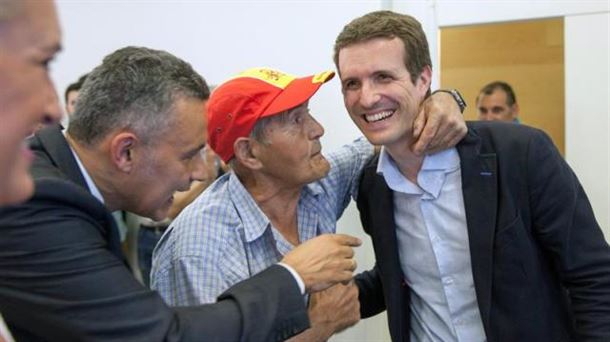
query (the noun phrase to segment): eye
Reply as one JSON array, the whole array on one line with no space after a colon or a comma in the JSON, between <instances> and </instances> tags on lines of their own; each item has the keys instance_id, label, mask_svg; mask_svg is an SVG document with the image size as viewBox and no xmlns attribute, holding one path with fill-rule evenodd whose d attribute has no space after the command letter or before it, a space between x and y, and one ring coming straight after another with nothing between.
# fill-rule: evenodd
<instances>
[{"instance_id":1,"label":"eye","mask_svg":"<svg viewBox=\"0 0 610 342\"><path fill-rule=\"evenodd\" d=\"M296 124L298 124L302 123L304 119L304 115L306 115L302 112L297 112L299 113L294 113L293 117L292 118L292 122Z\"/></svg>"},{"instance_id":2,"label":"eye","mask_svg":"<svg viewBox=\"0 0 610 342\"><path fill-rule=\"evenodd\" d=\"M205 155L205 147L202 147L204 148L194 150L189 152L185 155L184 154L183 160L187 161L188 162L192 161L194 159L199 156L204 157Z\"/></svg>"},{"instance_id":3,"label":"eye","mask_svg":"<svg viewBox=\"0 0 610 342\"><path fill-rule=\"evenodd\" d=\"M357 81L353 80L345 80L347 81L343 82L343 89L346 90L354 90L358 88L359 87L359 83Z\"/></svg>"},{"instance_id":4,"label":"eye","mask_svg":"<svg viewBox=\"0 0 610 342\"><path fill-rule=\"evenodd\" d=\"M388 74L384 73L380 73L376 75L376 77L377 81L384 82L386 82L392 80L392 77Z\"/></svg>"},{"instance_id":5,"label":"eye","mask_svg":"<svg viewBox=\"0 0 610 342\"><path fill-rule=\"evenodd\" d=\"M48 58L41 61L39 63L44 69L49 70L50 68L51 63L53 62L54 58L50 57L52 58Z\"/></svg>"}]
</instances>

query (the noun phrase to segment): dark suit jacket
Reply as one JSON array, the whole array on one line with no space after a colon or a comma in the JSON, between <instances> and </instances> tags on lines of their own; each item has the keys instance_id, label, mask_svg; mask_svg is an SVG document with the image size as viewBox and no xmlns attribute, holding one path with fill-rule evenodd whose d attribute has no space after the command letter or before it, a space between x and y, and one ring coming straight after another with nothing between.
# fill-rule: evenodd
<instances>
[{"instance_id":1,"label":"dark suit jacket","mask_svg":"<svg viewBox=\"0 0 610 342\"><path fill-rule=\"evenodd\" d=\"M457 146L461 162L462 184L474 281L479 308L488 341L552 341L589 340L610 341L610 250L596 221L587 198L576 177L544 133L521 125L492 123L469 123L469 133ZM393 211L393 196L382 176L376 174L378 156L366 166L360 183L358 206L365 231L371 236L375 251L376 265L374 269L359 276L357 281L360 291L362 317L374 315L387 307L390 332L394 341L409 341L410 327L410 291L404 281L399 258Z\"/></svg>"},{"instance_id":2,"label":"dark suit jacket","mask_svg":"<svg viewBox=\"0 0 610 342\"><path fill-rule=\"evenodd\" d=\"M217 304L172 309L167 307L157 293L146 289L135 280L124 262L117 229L111 215L103 205L91 195L69 147L60 130L54 127L42 131L33 138L31 144L35 157L32 172L35 179L36 191L32 199L25 204L0 210L0 310L17 340L63 340L170 341L272 341L283 340L307 328L309 323L304 300L291 274L281 266L274 266L254 277L236 285L221 295Z\"/></svg>"}]
</instances>

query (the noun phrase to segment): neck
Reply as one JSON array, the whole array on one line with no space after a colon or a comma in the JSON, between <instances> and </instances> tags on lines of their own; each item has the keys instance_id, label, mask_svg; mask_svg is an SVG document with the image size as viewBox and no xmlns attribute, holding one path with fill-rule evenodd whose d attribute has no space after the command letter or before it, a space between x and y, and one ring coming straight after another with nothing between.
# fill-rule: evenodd
<instances>
[{"instance_id":1,"label":"neck","mask_svg":"<svg viewBox=\"0 0 610 342\"><path fill-rule=\"evenodd\" d=\"M294 245L298 245L300 242L298 230L297 213L297 209L302 187L284 188L275 184L273 182L260 177L252 176L254 177L244 177L249 179L245 181L240 178L247 190L252 196L259 207L269 219L273 225L282 235L289 242Z\"/></svg>"},{"instance_id":2,"label":"neck","mask_svg":"<svg viewBox=\"0 0 610 342\"><path fill-rule=\"evenodd\" d=\"M121 201L118 195L120 192L116 190L121 187L116 185L117 175L112 172L113 168L105 166L106 157L102 150L101 144L94 146L86 146L73 139L68 133L65 138L80 160L83 166L100 192L104 200L105 205L110 212L121 209Z\"/></svg>"},{"instance_id":3,"label":"neck","mask_svg":"<svg viewBox=\"0 0 610 342\"><path fill-rule=\"evenodd\" d=\"M418 156L412 152L410 148L410 144L404 144L404 143L398 146L395 145L391 146L385 146L385 148L388 153L392 158L398 167L399 170L403 176L413 183L417 185L417 177L422 165L425 156Z\"/></svg>"}]
</instances>

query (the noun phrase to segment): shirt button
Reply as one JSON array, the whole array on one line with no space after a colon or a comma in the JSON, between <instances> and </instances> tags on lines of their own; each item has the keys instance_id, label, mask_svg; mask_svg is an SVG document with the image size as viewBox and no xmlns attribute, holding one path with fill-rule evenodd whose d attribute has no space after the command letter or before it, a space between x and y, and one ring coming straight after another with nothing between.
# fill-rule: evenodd
<instances>
[{"instance_id":1,"label":"shirt button","mask_svg":"<svg viewBox=\"0 0 610 342\"><path fill-rule=\"evenodd\" d=\"M454 280L452 277L447 277L443 278L443 284L445 285L449 285L453 284Z\"/></svg>"}]
</instances>

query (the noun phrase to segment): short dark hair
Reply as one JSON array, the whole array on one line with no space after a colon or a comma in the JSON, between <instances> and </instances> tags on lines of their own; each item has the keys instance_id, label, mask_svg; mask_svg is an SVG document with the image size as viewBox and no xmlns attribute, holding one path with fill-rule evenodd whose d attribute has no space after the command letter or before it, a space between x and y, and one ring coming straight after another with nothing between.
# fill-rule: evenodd
<instances>
[{"instance_id":1,"label":"short dark hair","mask_svg":"<svg viewBox=\"0 0 610 342\"><path fill-rule=\"evenodd\" d=\"M199 99L203 101L209 98L209 89L203 78L194 70L190 64L167 52L140 47L127 47L118 50L105 57L101 65L95 68L88 76L80 92L77 108L68 128L68 133L76 140L84 144L93 145L115 129L127 128L134 131L147 143L172 128L177 116L172 115L175 102L180 99L189 98Z\"/></svg>"},{"instance_id":2,"label":"short dark hair","mask_svg":"<svg viewBox=\"0 0 610 342\"><path fill-rule=\"evenodd\" d=\"M421 25L414 17L407 15L384 10L372 12L353 20L345 26L336 39L334 47L334 54L333 59L339 74L340 72L338 61L340 50L350 45L370 40L376 38L387 38L389 39L398 38L403 42L405 53L405 66L411 75L412 82L415 83L417 79L421 74L425 66L432 66L427 39Z\"/></svg>"},{"instance_id":3,"label":"short dark hair","mask_svg":"<svg viewBox=\"0 0 610 342\"><path fill-rule=\"evenodd\" d=\"M66 89L64 95L64 99L67 104L68 100L68 94L72 91L80 91L88 75L89 74L85 74L81 76L80 76L78 80L75 82L70 84Z\"/></svg>"},{"instance_id":4,"label":"short dark hair","mask_svg":"<svg viewBox=\"0 0 610 342\"><path fill-rule=\"evenodd\" d=\"M508 106L512 106L517 102L515 93L512 88L508 83L501 81L495 81L486 85L482 88L477 96L475 103L478 103L481 94L489 95L493 93L495 90L499 89L503 91L506 95L506 101Z\"/></svg>"}]
</instances>

